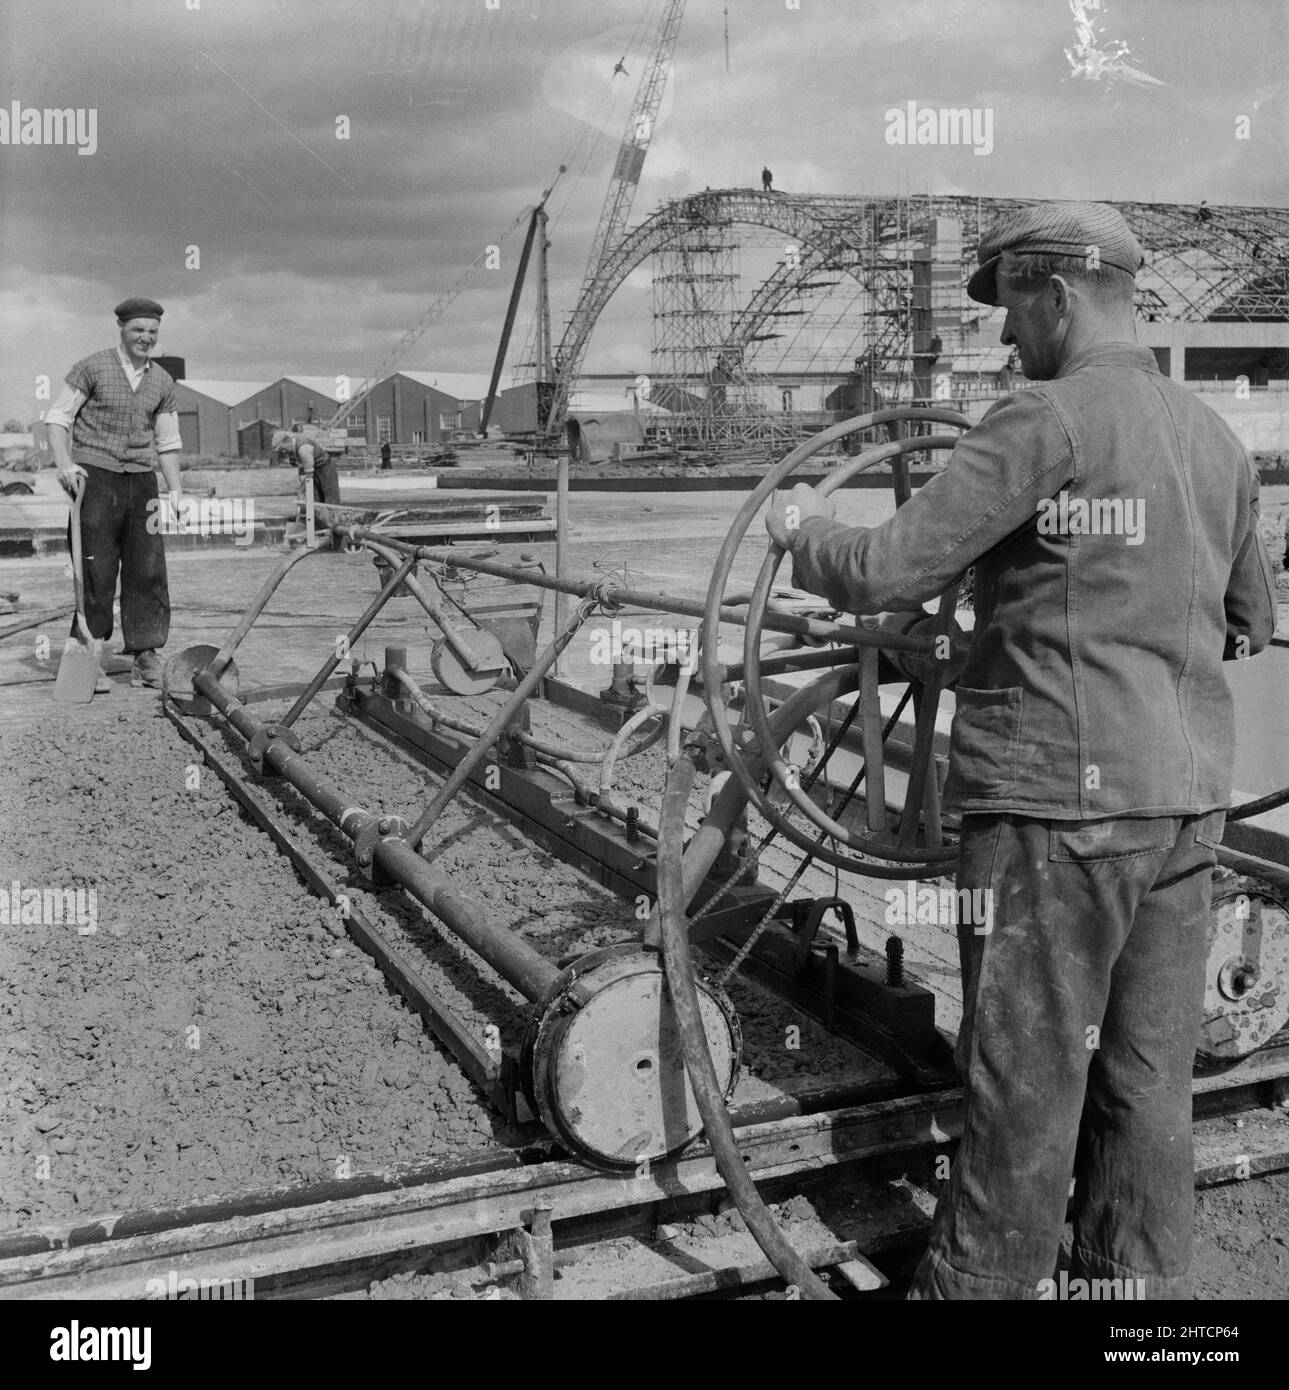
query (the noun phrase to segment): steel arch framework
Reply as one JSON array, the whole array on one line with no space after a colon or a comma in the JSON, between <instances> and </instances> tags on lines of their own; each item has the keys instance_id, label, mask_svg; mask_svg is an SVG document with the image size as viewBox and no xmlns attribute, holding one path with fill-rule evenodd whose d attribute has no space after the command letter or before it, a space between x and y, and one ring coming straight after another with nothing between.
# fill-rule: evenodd
<instances>
[{"instance_id":1,"label":"steel arch framework","mask_svg":"<svg viewBox=\"0 0 1289 1390\"><path fill-rule=\"evenodd\" d=\"M741 352L770 314L804 278L832 262L871 292L898 243L927 237L933 217L956 218L962 229L963 281L970 272L982 228L1037 199L978 199L959 196L900 198L846 195L796 195L743 188L705 191L667 202L612 248L578 308L579 330L564 344L556 370L581 362L599 316L631 271L696 227L741 223L779 232L801 253L800 267L780 266L757 291L735 323L729 342ZM1146 250L1146 263L1138 277L1139 310L1177 321L1289 321L1289 209L1115 202Z\"/></svg>"}]
</instances>

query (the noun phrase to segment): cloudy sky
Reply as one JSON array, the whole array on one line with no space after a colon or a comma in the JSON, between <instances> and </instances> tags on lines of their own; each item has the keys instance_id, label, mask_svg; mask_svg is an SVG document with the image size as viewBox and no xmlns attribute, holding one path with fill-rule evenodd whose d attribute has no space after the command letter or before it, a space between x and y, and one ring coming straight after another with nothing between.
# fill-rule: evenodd
<instances>
[{"instance_id":1,"label":"cloudy sky","mask_svg":"<svg viewBox=\"0 0 1289 1390\"><path fill-rule=\"evenodd\" d=\"M96 112L97 149L0 143L0 414L35 418L37 376L59 381L74 359L116 340L111 308L126 293L151 293L167 306L159 350L185 356L193 378L269 380L282 373L368 372L489 243L495 242L567 164L550 204L556 336L575 299L618 142L664 3L660 0L9 0L0 9L0 108L77 108ZM663 200L706 187L753 186L766 162L785 191L856 193L926 192L1286 205L1286 7L1281 0L1099 0L1096 44L1162 84L1076 76L1064 51L1078 43L1069 0L728 0L689 0L666 95L631 217L638 222ZM405 359L405 367L481 372L489 368L522 235L505 241L500 271L483 271ZM993 151L981 158L968 148L888 145L884 112L908 103L993 110ZM647 370L651 334L646 276L621 290L590 346L591 370ZM1251 139L1235 138L1245 115Z\"/></svg>"}]
</instances>

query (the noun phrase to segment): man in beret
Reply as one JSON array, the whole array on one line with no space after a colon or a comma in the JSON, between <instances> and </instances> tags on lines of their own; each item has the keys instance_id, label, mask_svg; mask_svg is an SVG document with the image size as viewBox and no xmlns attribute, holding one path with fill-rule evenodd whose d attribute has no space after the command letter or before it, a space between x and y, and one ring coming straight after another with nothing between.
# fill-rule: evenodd
<instances>
[{"instance_id":1,"label":"man in beret","mask_svg":"<svg viewBox=\"0 0 1289 1390\"><path fill-rule=\"evenodd\" d=\"M157 654L168 638L170 609L163 537L157 519L157 466L163 470L175 516L183 503L177 453L181 447L173 379L149 357L159 334L162 306L152 299L132 296L115 307L120 344L82 359L67 373L65 389L46 416L51 447L64 487L73 497L83 478L81 522L86 620L91 637L107 639L113 631L113 605L119 574L124 653L134 655L131 685L161 686L161 663Z\"/></svg>"},{"instance_id":2,"label":"man in beret","mask_svg":"<svg viewBox=\"0 0 1289 1390\"><path fill-rule=\"evenodd\" d=\"M1143 251L1117 211L1101 204L1032 205L984 235L968 294L1007 311L1001 342L1015 346L1030 387L1002 398L955 446L947 466L880 527L852 529L833 520L831 505L801 485L772 504L766 527L794 559L796 582L852 614L918 609L975 565L975 620L970 652L956 688L945 806L961 817L957 887L986 892L986 921L958 924L965 1004L955 1059L964 1078L964 1131L911 1292L912 1298L1050 1298L1072 1174L1075 1242L1069 1279L1142 1281L1114 1286L1131 1297L1189 1298L1193 1210L1191 1078L1204 990L1212 868L1231 789L1235 721L1221 661L1260 652L1275 629L1269 565L1258 535L1258 478L1240 442L1217 414L1158 371L1152 352L1136 344L1132 294Z\"/></svg>"}]
</instances>

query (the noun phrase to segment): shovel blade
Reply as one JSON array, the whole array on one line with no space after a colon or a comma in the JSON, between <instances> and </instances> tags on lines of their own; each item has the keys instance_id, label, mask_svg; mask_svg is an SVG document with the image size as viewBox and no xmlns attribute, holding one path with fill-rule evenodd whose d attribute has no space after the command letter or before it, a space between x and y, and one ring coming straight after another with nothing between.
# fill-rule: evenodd
<instances>
[{"instance_id":1,"label":"shovel blade","mask_svg":"<svg viewBox=\"0 0 1289 1390\"><path fill-rule=\"evenodd\" d=\"M90 702L93 696L99 671L101 643L83 643L74 638L69 638L66 642L60 663L53 692L54 701L60 703L81 704Z\"/></svg>"}]
</instances>

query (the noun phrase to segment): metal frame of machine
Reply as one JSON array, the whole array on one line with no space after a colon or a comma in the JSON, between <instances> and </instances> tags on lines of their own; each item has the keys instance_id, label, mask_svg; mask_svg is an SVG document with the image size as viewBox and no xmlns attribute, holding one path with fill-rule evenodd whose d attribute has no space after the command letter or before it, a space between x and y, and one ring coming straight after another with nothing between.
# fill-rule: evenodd
<instances>
[{"instance_id":1,"label":"metal frame of machine","mask_svg":"<svg viewBox=\"0 0 1289 1390\"><path fill-rule=\"evenodd\" d=\"M880 878L932 878L949 870L954 852L939 805L933 737L944 655L961 650L953 585L921 635L778 611L769 601L782 552L771 547L751 594L726 595L732 556L766 498L809 456L844 436L882 424L968 428L969 422L949 411L874 412L823 432L785 458L748 497L721 550L705 604L600 579L580 580L354 525L331 526L331 548L367 551L379 567L383 587L280 718L264 722L238 694L234 654L288 572L319 548L284 556L222 648L192 648L166 667L167 703L189 716L216 713L242 740L255 772L288 782L348 838L357 868L373 883L398 884L531 1003L523 1046L490 1052L438 998L410 961L353 908L346 925L495 1104L516 1120L537 1117L564 1154L620 1178L677 1160L702 1134L752 1233L781 1275L816 1297L827 1291L778 1231L747 1172L727 1110L741 1056L738 1019L719 982L693 970L692 946L732 970L745 964L784 995L896 1066L909 1094L946 1092L953 1082L929 992L904 980L896 941L885 960L861 949L850 927L846 949L820 926L829 909L846 921L848 905L834 899L788 901L799 874L777 895L758 883L746 812L753 806L777 834L819 860ZM449 802L466 788L539 842L627 896L645 894L656 904L638 939L562 962L548 960L498 922L418 851ZM404 649L386 649L384 670L365 676L355 662L337 694L337 706L399 743L445 777L417 819L364 806L308 765L292 727L395 593L413 597L441 631L430 662L443 690L463 695L499 690L505 697L485 724L463 716L412 679ZM700 619L702 719L686 718L691 677L683 672L669 691L649 683L642 702L603 747L590 752L537 738L527 717L529 700L542 697L560 655L591 615L625 605ZM1237 851L1223 858L1244 876L1232 883L1213 991L1222 1025L1197 1090L1273 1083L1289 1074L1289 1051L1278 1037L1279 961L1289 933L1285 868ZM444 579L465 572L574 597L578 605L543 652L448 603ZM656 825L612 789L613 766L665 736L670 770ZM823 487L830 492L861 470L890 460L897 504L909 498L909 454L954 445L957 435L920 433L868 450L834 470ZM911 697L913 737L904 807L891 817L883 745ZM821 758L804 772L794 742L809 718L857 691ZM855 721L864 763L846 791L820 783L830 756ZM698 831L686 837L685 812L699 770L726 774ZM721 661L714 638L722 623L745 629L743 661ZM876 691L893 675L908 682L906 699L884 725ZM186 717L172 715L235 792L239 781ZM764 677L794 670L809 679L784 698L768 698ZM784 634L798 645L762 656L764 633ZM308 881L335 901L343 895L310 863ZM587 764L600 765L599 786L586 777Z\"/></svg>"},{"instance_id":2,"label":"metal frame of machine","mask_svg":"<svg viewBox=\"0 0 1289 1390\"><path fill-rule=\"evenodd\" d=\"M574 1297L591 1249L620 1237L613 1297L688 1297L783 1277L805 1296L830 1297L817 1272L829 1267L871 1289L884 1277L866 1258L915 1244L924 1233L932 1163L959 1133L961 1093L952 1085L930 993L903 980L897 940L884 960L824 926L829 912L848 922L844 901L792 897L798 875L776 894L760 883L745 811L751 799L779 835L790 781L805 794L796 825L820 815L889 858L863 859L868 870L912 878L941 874L952 850L935 815L934 678L879 711L870 688L904 664L923 675L931 638L778 611L769 600L773 551L753 594L727 595L720 561L705 604L565 575L337 522L326 546L285 555L222 647L192 647L166 666L164 712L298 870L308 888L336 905L348 930L496 1108L521 1125L526 1146L156 1211L133 1212L11 1238L0 1247L0 1286L8 1298L143 1297L157 1278L255 1280L257 1298L360 1290L383 1271L428 1268L530 1298ZM1289 1044L1272 1028L1289 885L1289 839L1253 817L1289 800L1288 790L1233 810L1221 862L1210 966L1220 1028L1195 1078L1197 1186L1289 1167L1283 1128L1266 1110L1289 1108ZM455 794L464 793L624 896L657 902L638 940L562 962L542 958L421 856L416 846ZM670 689L651 677L637 699L581 702L604 711L605 745L592 750L557 745L533 733L530 701L570 694L549 676L558 654L593 611L622 603L745 628L743 660L719 661L715 642L703 642L700 718L683 669ZM278 804L275 778L295 788L345 835L356 868L372 882L395 882L532 1001L522 1046L491 1048L437 994L423 963L352 902L342 879ZM880 1080L831 1078L728 1109L740 1027L718 980L695 975L693 947L716 969L742 968L891 1064ZM304 559L360 549L378 562L381 590L307 684L240 691L236 652L282 582ZM362 806L308 765L293 727L321 693L335 693L337 708L416 757L444 782L417 821ZM878 1205L860 1240L846 1235L789 1246L763 1200L799 1192L812 1179L868 1182ZM430 662L446 695L421 689L401 648L387 648L382 670L343 665L345 652L396 594L414 600L440 627ZM902 756L921 815L846 798L824 775L836 748L864 757L873 799L907 703L915 710ZM679 1214L707 1212L723 1189L733 1196L750 1232L721 1262L694 1261L664 1233ZM670 773L656 821L614 786L615 764L666 739ZM554 590L579 602L551 645L538 653L532 594ZM468 573L502 581L504 601L477 615L451 601L453 577ZM684 816L700 766L716 773L709 811L691 836ZM751 691L762 677L762 738L749 715L733 723L736 683ZM483 721L450 697L491 687L501 702ZM814 732L828 747L807 758L799 729L823 710ZM907 444L893 453L896 496L907 496ZM891 1179L915 1205L880 1203ZM761 630L797 645L762 654ZM794 669L801 686L769 684ZM932 631L948 632L944 602Z\"/></svg>"}]
</instances>

